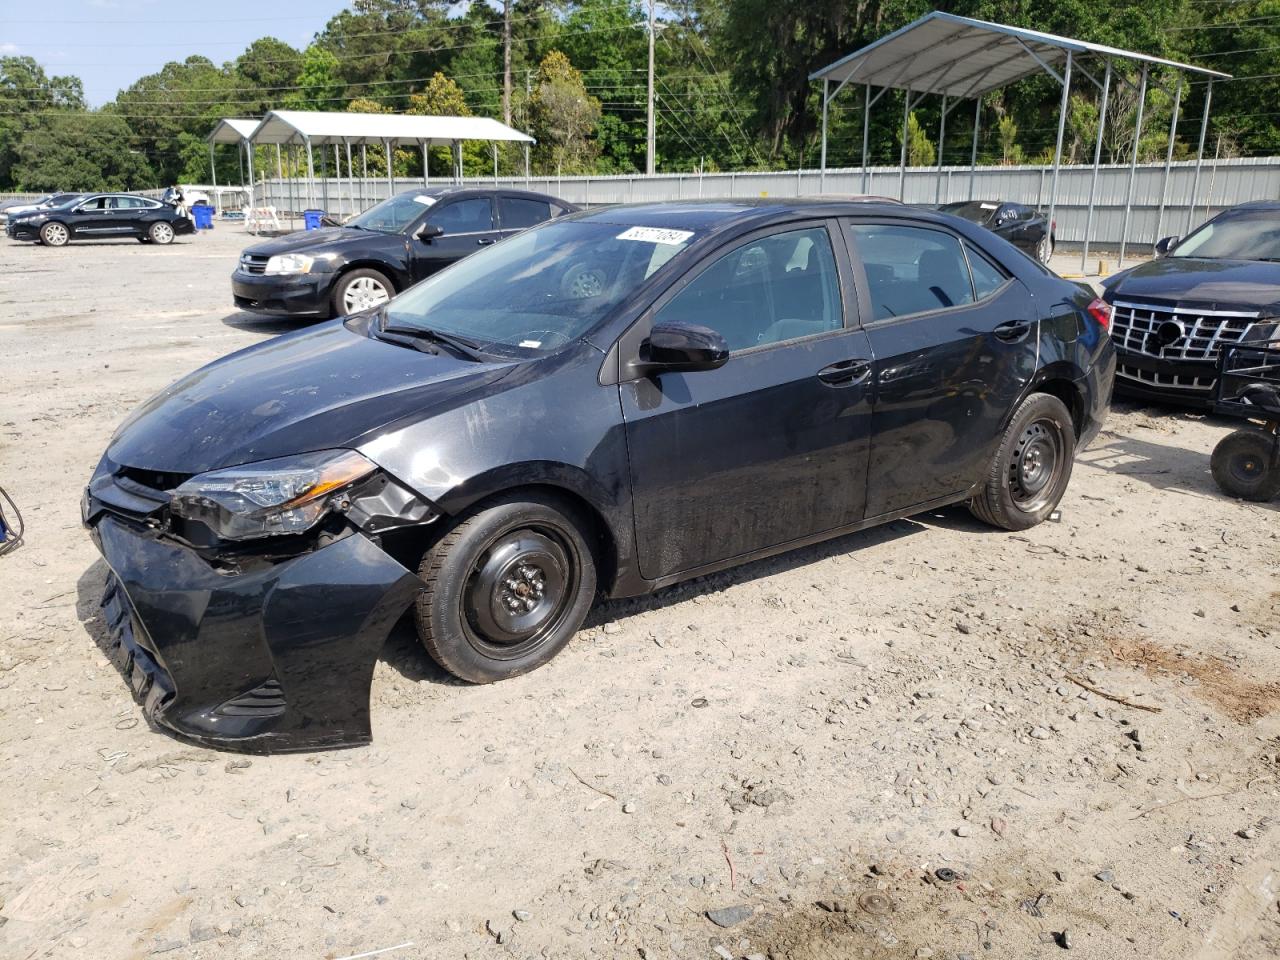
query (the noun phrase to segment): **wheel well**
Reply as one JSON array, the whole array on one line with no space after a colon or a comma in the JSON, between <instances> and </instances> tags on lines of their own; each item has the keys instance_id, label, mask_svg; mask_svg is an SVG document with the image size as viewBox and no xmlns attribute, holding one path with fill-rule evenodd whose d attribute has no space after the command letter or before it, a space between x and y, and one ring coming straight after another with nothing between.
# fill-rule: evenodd
<instances>
[{"instance_id":1,"label":"wheel well","mask_svg":"<svg viewBox=\"0 0 1280 960\"><path fill-rule=\"evenodd\" d=\"M1075 386L1070 380L1060 378L1048 380L1036 386L1034 392L1047 394L1053 396L1062 401L1070 413L1077 438L1080 436L1083 427L1084 411L1083 402Z\"/></svg>"},{"instance_id":2,"label":"wheel well","mask_svg":"<svg viewBox=\"0 0 1280 960\"><path fill-rule=\"evenodd\" d=\"M407 285L395 270L388 265L378 261L355 261L342 266L335 275L331 289L347 274L357 269L370 269L375 270L385 276L392 285L392 294L396 293Z\"/></svg>"},{"instance_id":3,"label":"wheel well","mask_svg":"<svg viewBox=\"0 0 1280 960\"><path fill-rule=\"evenodd\" d=\"M407 568L415 571L425 552L462 518L476 513L497 497L507 497L524 492L536 493L564 502L588 527L581 532L592 547L597 567L597 581L602 591L608 592L616 575L618 555L616 541L606 520L590 501L569 489L551 484L530 484L496 491L473 503L459 513L421 527L404 528L385 534L383 545L385 551Z\"/></svg>"}]
</instances>

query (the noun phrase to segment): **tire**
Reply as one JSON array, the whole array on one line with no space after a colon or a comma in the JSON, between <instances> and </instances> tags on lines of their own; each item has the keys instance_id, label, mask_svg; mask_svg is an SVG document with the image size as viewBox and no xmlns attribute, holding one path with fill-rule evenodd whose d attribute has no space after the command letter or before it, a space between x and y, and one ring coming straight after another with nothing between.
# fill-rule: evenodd
<instances>
[{"instance_id":1,"label":"tire","mask_svg":"<svg viewBox=\"0 0 1280 960\"><path fill-rule=\"evenodd\" d=\"M1211 456L1211 472L1216 483L1229 496L1255 502L1266 502L1280 495L1280 465L1275 462L1275 439L1272 434L1258 430L1241 429L1230 433L1217 444Z\"/></svg>"},{"instance_id":2,"label":"tire","mask_svg":"<svg viewBox=\"0 0 1280 960\"><path fill-rule=\"evenodd\" d=\"M168 223L164 221L156 221L150 225L147 231L147 238L150 242L161 245L166 245L173 242L175 235L173 227Z\"/></svg>"},{"instance_id":3,"label":"tire","mask_svg":"<svg viewBox=\"0 0 1280 960\"><path fill-rule=\"evenodd\" d=\"M140 243L144 244L148 244L152 242L148 236L139 236L137 238Z\"/></svg>"},{"instance_id":4,"label":"tire","mask_svg":"<svg viewBox=\"0 0 1280 960\"><path fill-rule=\"evenodd\" d=\"M1037 243L1036 252L1036 258L1043 264L1047 266L1051 259L1054 247L1053 240L1049 234L1045 234Z\"/></svg>"},{"instance_id":5,"label":"tire","mask_svg":"<svg viewBox=\"0 0 1280 960\"><path fill-rule=\"evenodd\" d=\"M46 246L59 247L66 245L70 239L70 230L64 225L55 221L44 223L39 232L40 241Z\"/></svg>"},{"instance_id":6,"label":"tire","mask_svg":"<svg viewBox=\"0 0 1280 960\"><path fill-rule=\"evenodd\" d=\"M394 286L387 276L376 270L368 268L359 268L342 275L335 284L331 296L332 316L344 316L376 307L386 302L395 294Z\"/></svg>"},{"instance_id":7,"label":"tire","mask_svg":"<svg viewBox=\"0 0 1280 960\"><path fill-rule=\"evenodd\" d=\"M1029 396L1021 403L1005 432L988 469L983 487L969 502L970 511L983 522L1008 530L1023 530L1041 523L1056 509L1069 483L1075 454L1075 429L1070 413L1062 402L1054 396L1037 393Z\"/></svg>"},{"instance_id":8,"label":"tire","mask_svg":"<svg viewBox=\"0 0 1280 960\"><path fill-rule=\"evenodd\" d=\"M524 674L549 661L565 646L580 627L594 600L596 587L595 560L582 531L587 528L573 507L555 498L528 492L490 501L460 521L425 553L418 572L425 585L414 606L419 635L430 656L449 673L472 683L488 683Z\"/></svg>"}]
</instances>

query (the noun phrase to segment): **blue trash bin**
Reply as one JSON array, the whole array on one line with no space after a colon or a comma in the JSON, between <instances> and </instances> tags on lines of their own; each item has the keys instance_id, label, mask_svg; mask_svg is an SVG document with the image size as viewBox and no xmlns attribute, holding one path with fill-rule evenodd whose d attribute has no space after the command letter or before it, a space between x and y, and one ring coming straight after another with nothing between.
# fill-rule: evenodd
<instances>
[{"instance_id":1,"label":"blue trash bin","mask_svg":"<svg viewBox=\"0 0 1280 960\"><path fill-rule=\"evenodd\" d=\"M195 204L190 209L196 230L205 230L213 228L213 222L214 208L206 204Z\"/></svg>"},{"instance_id":2,"label":"blue trash bin","mask_svg":"<svg viewBox=\"0 0 1280 960\"><path fill-rule=\"evenodd\" d=\"M309 209L303 211L304 226L306 230L312 230L321 228L321 220L325 215L325 211L317 209Z\"/></svg>"}]
</instances>

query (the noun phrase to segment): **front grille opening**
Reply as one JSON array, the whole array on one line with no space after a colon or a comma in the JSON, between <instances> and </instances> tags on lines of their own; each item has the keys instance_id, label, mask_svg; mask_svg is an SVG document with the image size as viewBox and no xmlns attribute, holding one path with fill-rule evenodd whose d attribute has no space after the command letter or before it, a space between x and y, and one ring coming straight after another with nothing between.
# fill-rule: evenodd
<instances>
[{"instance_id":1,"label":"front grille opening","mask_svg":"<svg viewBox=\"0 0 1280 960\"><path fill-rule=\"evenodd\" d=\"M269 718L283 714L286 707L283 689L279 681L273 677L254 688L223 703L215 711L218 715L226 717L242 717Z\"/></svg>"}]
</instances>

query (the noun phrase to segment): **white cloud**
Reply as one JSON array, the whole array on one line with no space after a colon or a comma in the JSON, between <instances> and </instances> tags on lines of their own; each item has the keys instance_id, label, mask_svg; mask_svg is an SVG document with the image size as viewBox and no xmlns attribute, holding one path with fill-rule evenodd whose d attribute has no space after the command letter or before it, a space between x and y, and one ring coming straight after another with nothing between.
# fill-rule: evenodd
<instances>
[{"instance_id":1,"label":"white cloud","mask_svg":"<svg viewBox=\"0 0 1280 960\"><path fill-rule=\"evenodd\" d=\"M8 42L0 43L0 55L7 55L5 56L17 55L20 51L18 45Z\"/></svg>"}]
</instances>

